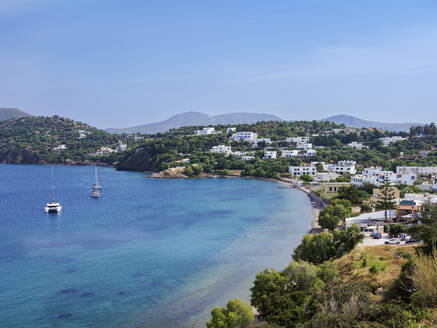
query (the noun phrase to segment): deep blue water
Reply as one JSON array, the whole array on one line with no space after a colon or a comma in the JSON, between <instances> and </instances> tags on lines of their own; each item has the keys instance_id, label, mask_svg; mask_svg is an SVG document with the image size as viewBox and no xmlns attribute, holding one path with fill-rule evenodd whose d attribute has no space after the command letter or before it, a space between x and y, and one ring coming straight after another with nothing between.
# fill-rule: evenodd
<instances>
[{"instance_id":1,"label":"deep blue water","mask_svg":"<svg viewBox=\"0 0 437 328\"><path fill-rule=\"evenodd\" d=\"M177 180L151 179L145 173L120 172L110 168L99 168L103 192L99 200L88 197L89 188L93 182L93 167L55 166L56 198L62 202L63 210L61 215L46 215L43 209L50 196L50 167L41 165L0 165L0 327L30 327L34 328L59 327L203 327L211 308L216 305L223 306L229 298L235 297L250 300L249 290L256 273L267 267L282 268L289 262L291 251L309 229L311 214L310 203L305 194L273 182L232 178Z\"/></svg>"}]
</instances>

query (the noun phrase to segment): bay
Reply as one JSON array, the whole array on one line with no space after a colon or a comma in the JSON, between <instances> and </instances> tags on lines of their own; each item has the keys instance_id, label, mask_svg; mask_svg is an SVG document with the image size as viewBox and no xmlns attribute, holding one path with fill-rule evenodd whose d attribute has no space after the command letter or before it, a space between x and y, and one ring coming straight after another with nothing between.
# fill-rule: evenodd
<instances>
[{"instance_id":1,"label":"bay","mask_svg":"<svg viewBox=\"0 0 437 328\"><path fill-rule=\"evenodd\" d=\"M213 306L225 306L228 299L236 297L250 301L250 288L256 273L267 267L281 269L290 261L292 251L310 227L311 203L305 194L274 182L239 178L153 180L145 173L117 171L112 168L98 168L103 188L101 199L92 199L88 194L94 178L94 167L80 166L55 166L55 196L62 202L63 210L60 215L46 215L43 209L50 196L50 167L42 165L0 165L0 303L0 327L129 327L204 327Z\"/></svg>"}]
</instances>

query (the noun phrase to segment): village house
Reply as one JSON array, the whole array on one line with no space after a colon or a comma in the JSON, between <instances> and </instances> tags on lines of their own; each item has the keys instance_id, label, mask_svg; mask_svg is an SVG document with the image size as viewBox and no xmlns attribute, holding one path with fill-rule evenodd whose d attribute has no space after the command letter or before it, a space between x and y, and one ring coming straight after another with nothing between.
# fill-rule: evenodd
<instances>
[{"instance_id":1,"label":"village house","mask_svg":"<svg viewBox=\"0 0 437 328\"><path fill-rule=\"evenodd\" d=\"M307 175L314 176L317 172L317 170L315 166L289 166L289 173L294 177L298 177L303 175Z\"/></svg>"},{"instance_id":2,"label":"village house","mask_svg":"<svg viewBox=\"0 0 437 328\"><path fill-rule=\"evenodd\" d=\"M210 150L210 152L215 153L221 153L226 155L227 156L231 155L232 153L231 146L221 145L216 145L218 146L213 146Z\"/></svg>"},{"instance_id":3,"label":"village house","mask_svg":"<svg viewBox=\"0 0 437 328\"><path fill-rule=\"evenodd\" d=\"M417 175L437 175L437 166L433 167L428 167L408 166L398 166L396 169L396 173L405 174L409 173L413 173Z\"/></svg>"},{"instance_id":4,"label":"village house","mask_svg":"<svg viewBox=\"0 0 437 328\"><path fill-rule=\"evenodd\" d=\"M363 144L356 141L354 141L350 143L349 142L348 146L355 149L363 149L364 145L363 147Z\"/></svg>"},{"instance_id":5,"label":"village house","mask_svg":"<svg viewBox=\"0 0 437 328\"><path fill-rule=\"evenodd\" d=\"M264 159L276 159L277 157L277 151L268 151L268 150L264 152Z\"/></svg>"},{"instance_id":6,"label":"village house","mask_svg":"<svg viewBox=\"0 0 437 328\"><path fill-rule=\"evenodd\" d=\"M384 146L387 146L392 143L408 139L398 136L391 136L393 137L389 137L379 138Z\"/></svg>"},{"instance_id":7,"label":"village house","mask_svg":"<svg viewBox=\"0 0 437 328\"><path fill-rule=\"evenodd\" d=\"M226 134L227 134L231 133L236 132L236 128L234 127L230 127L226 129Z\"/></svg>"},{"instance_id":8,"label":"village house","mask_svg":"<svg viewBox=\"0 0 437 328\"><path fill-rule=\"evenodd\" d=\"M328 182L336 179L341 176L340 175L336 173L330 172L317 172L313 179L313 181L318 182Z\"/></svg>"},{"instance_id":9,"label":"village house","mask_svg":"<svg viewBox=\"0 0 437 328\"><path fill-rule=\"evenodd\" d=\"M252 142L257 139L257 133L251 132L235 132L231 137L232 140L239 141L247 141Z\"/></svg>"},{"instance_id":10,"label":"village house","mask_svg":"<svg viewBox=\"0 0 437 328\"><path fill-rule=\"evenodd\" d=\"M213 127L205 127L201 130L197 130L196 133L196 135L205 135L214 134L215 132L215 128Z\"/></svg>"},{"instance_id":11,"label":"village house","mask_svg":"<svg viewBox=\"0 0 437 328\"><path fill-rule=\"evenodd\" d=\"M285 158L289 158L298 156L299 155L299 151L297 150L282 150L282 152L281 156Z\"/></svg>"},{"instance_id":12,"label":"village house","mask_svg":"<svg viewBox=\"0 0 437 328\"><path fill-rule=\"evenodd\" d=\"M67 146L63 144L60 145L52 149L55 151L59 151L67 149Z\"/></svg>"}]
</instances>

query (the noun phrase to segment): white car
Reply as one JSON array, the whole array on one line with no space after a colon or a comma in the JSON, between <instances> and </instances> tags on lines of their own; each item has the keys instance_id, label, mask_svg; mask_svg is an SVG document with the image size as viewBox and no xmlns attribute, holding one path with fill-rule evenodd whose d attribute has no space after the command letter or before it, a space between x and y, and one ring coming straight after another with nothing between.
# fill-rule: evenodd
<instances>
[{"instance_id":1,"label":"white car","mask_svg":"<svg viewBox=\"0 0 437 328\"><path fill-rule=\"evenodd\" d=\"M385 244L392 244L390 245L400 244L401 240L398 238L392 238L390 239L386 241L385 240Z\"/></svg>"}]
</instances>

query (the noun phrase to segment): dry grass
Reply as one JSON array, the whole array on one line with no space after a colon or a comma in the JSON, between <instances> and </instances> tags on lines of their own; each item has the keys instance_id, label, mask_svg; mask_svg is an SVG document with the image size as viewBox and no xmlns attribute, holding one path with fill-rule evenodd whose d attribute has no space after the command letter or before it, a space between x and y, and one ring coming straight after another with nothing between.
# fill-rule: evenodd
<instances>
[{"instance_id":1,"label":"dry grass","mask_svg":"<svg viewBox=\"0 0 437 328\"><path fill-rule=\"evenodd\" d=\"M437 254L435 253L430 256L423 255L419 256L415 255L413 258L414 264L415 264L412 276L413 283L418 292L416 294L420 297L416 300L418 304L423 303L427 304L429 306L437 306Z\"/></svg>"},{"instance_id":2,"label":"dry grass","mask_svg":"<svg viewBox=\"0 0 437 328\"><path fill-rule=\"evenodd\" d=\"M406 253L415 254L414 247L410 246L387 246L384 245L368 247L360 246L355 248L352 252L335 261L344 282L351 281L371 282L376 283L378 287L387 288L389 284L398 278L402 265L408 260L402 255Z\"/></svg>"}]
</instances>

